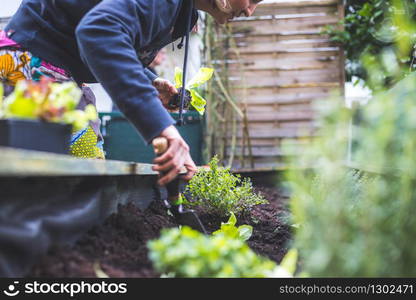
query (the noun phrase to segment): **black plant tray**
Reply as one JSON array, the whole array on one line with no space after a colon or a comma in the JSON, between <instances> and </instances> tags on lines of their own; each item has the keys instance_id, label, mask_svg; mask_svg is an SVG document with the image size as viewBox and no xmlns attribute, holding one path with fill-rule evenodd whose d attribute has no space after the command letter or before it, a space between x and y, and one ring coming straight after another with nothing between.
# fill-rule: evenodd
<instances>
[{"instance_id":1,"label":"black plant tray","mask_svg":"<svg viewBox=\"0 0 416 300\"><path fill-rule=\"evenodd\" d=\"M49 152L61 154L68 154L69 150L72 127L71 125L58 123L45 122L34 120L4 119L0 121L0 146L2 146L32 150Z\"/></svg>"}]
</instances>

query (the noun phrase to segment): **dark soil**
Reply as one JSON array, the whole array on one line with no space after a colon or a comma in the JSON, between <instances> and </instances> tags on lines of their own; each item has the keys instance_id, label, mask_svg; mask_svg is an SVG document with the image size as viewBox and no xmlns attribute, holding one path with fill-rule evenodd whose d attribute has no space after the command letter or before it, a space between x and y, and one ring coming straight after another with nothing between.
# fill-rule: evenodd
<instances>
[{"instance_id":1,"label":"dark soil","mask_svg":"<svg viewBox=\"0 0 416 300\"><path fill-rule=\"evenodd\" d=\"M168 214L164 206L159 202L153 202L151 206L143 212L131 203L120 207L118 213L109 216L103 224L92 229L80 239L75 245L54 247L34 266L27 276L31 278L54 277L82 277L86 278L97 277L103 272L110 277L138 278L161 277L154 269L147 255L146 241L158 238L162 228L178 226L174 218ZM238 224L249 224L253 226L253 234L248 243L255 252L279 263L286 252L291 239L288 211L286 207L288 198L283 196L276 188L264 187L257 187L256 191L263 194L270 203L256 206L249 216L237 216ZM215 215L203 214L199 211L202 222L210 232L217 230L220 226L222 220Z\"/></svg>"}]
</instances>

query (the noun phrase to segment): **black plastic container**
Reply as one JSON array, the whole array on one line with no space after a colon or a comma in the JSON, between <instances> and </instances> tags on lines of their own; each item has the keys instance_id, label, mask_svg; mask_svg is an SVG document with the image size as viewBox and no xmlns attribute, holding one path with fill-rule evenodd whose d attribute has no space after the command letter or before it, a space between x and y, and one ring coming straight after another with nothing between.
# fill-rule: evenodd
<instances>
[{"instance_id":1,"label":"black plastic container","mask_svg":"<svg viewBox=\"0 0 416 300\"><path fill-rule=\"evenodd\" d=\"M31 120L5 119L0 121L0 146L2 146L32 150L49 152L61 154L69 154L69 149L72 129L72 125L58 123L46 122Z\"/></svg>"}]
</instances>

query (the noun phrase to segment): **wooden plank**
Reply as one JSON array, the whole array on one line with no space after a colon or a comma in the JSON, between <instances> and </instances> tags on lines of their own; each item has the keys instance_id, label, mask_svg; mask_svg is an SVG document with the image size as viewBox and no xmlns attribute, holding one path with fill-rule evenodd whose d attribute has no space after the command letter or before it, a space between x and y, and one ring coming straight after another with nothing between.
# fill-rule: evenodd
<instances>
[{"instance_id":1,"label":"wooden plank","mask_svg":"<svg viewBox=\"0 0 416 300\"><path fill-rule=\"evenodd\" d=\"M337 15L337 13L335 12L327 13L322 9L320 10L315 10L315 12L306 13L298 14L284 14L280 13L274 14L270 13L270 12L264 15L260 15L254 14L252 16L248 17L242 16L234 19L230 22L231 24L238 23L236 24L241 23L243 22L248 23L255 21L276 20L291 20L307 18L312 18L310 17L319 18L324 18L324 17Z\"/></svg>"},{"instance_id":2,"label":"wooden plank","mask_svg":"<svg viewBox=\"0 0 416 300\"><path fill-rule=\"evenodd\" d=\"M274 16L297 15L318 14L322 13L327 14L331 14L333 15L337 13L337 9L335 5L315 6L292 6L282 7L271 5L259 5L253 15L254 17L261 16L267 16L271 15Z\"/></svg>"},{"instance_id":3,"label":"wooden plank","mask_svg":"<svg viewBox=\"0 0 416 300\"><path fill-rule=\"evenodd\" d=\"M0 147L0 176L89 176L106 175L110 176L121 175L157 175L158 173L152 170L152 165L118 161L75 158L67 155L61 155L44 152L24 150L2 147Z\"/></svg>"},{"instance_id":4,"label":"wooden plank","mask_svg":"<svg viewBox=\"0 0 416 300\"><path fill-rule=\"evenodd\" d=\"M235 44L241 43L243 42L247 44L257 44L270 42L272 41L276 43L300 43L303 41L330 41L330 37L324 34L306 35L298 34L300 35L280 35L276 32L278 34L264 35L253 35L237 34L233 36ZM217 46L221 46L219 43Z\"/></svg>"},{"instance_id":5,"label":"wooden plank","mask_svg":"<svg viewBox=\"0 0 416 300\"><path fill-rule=\"evenodd\" d=\"M276 138L280 139L285 138L294 138L307 137L313 135L314 128L277 128L273 129L249 129L249 134L251 139L263 139ZM242 138L244 133L240 129L236 134L237 138ZM230 131L227 135L227 137L232 137L232 133Z\"/></svg>"},{"instance_id":6,"label":"wooden plank","mask_svg":"<svg viewBox=\"0 0 416 300\"><path fill-rule=\"evenodd\" d=\"M285 121L279 122L279 127L282 128L295 128L299 129L308 128L315 130L319 127L316 120L300 121L295 120L295 121L289 120L291 121Z\"/></svg>"},{"instance_id":7,"label":"wooden plank","mask_svg":"<svg viewBox=\"0 0 416 300\"><path fill-rule=\"evenodd\" d=\"M307 37L313 38L318 36L327 37L323 33L322 29L317 29L295 30L289 30L283 31L285 30L278 31L274 30L270 30L262 32L252 33L248 28L241 30L230 34L234 38L246 37L273 38L277 40L284 40L285 38L289 40L299 38L309 38Z\"/></svg>"},{"instance_id":8,"label":"wooden plank","mask_svg":"<svg viewBox=\"0 0 416 300\"><path fill-rule=\"evenodd\" d=\"M248 72L244 72L230 71L228 75L231 84L234 85L249 84L254 81L258 85L284 85L297 83L316 82L316 83L323 82L339 82L339 77L340 75L337 69L327 69L317 70L314 69L310 70L259 70Z\"/></svg>"},{"instance_id":9,"label":"wooden plank","mask_svg":"<svg viewBox=\"0 0 416 300\"><path fill-rule=\"evenodd\" d=\"M312 111L304 111L284 112L280 112L276 111L278 112L256 113L249 113L247 114L249 122L250 121L256 121L260 122L277 121L308 120L312 120L316 114Z\"/></svg>"},{"instance_id":10,"label":"wooden plank","mask_svg":"<svg viewBox=\"0 0 416 300\"><path fill-rule=\"evenodd\" d=\"M318 45L309 45L312 47L297 47L297 44L293 47L278 44L274 43L270 43L266 44L252 44L246 47L240 47L236 49L230 51L237 51L241 54L246 54L269 53L277 53L275 54L284 53L306 53L310 52L317 53L323 53L334 52L339 51L340 48L336 46L331 46L330 43L321 47Z\"/></svg>"},{"instance_id":11,"label":"wooden plank","mask_svg":"<svg viewBox=\"0 0 416 300\"><path fill-rule=\"evenodd\" d=\"M278 157L266 157L254 158L254 170L283 170L287 169L288 166L286 162L285 163L285 159L286 158L277 156ZM250 165L248 159L246 160L244 164L237 158L239 157L235 157L235 159L233 162L232 168L235 170L239 170L241 168L249 168ZM228 156L225 160L226 162L227 160Z\"/></svg>"},{"instance_id":12,"label":"wooden plank","mask_svg":"<svg viewBox=\"0 0 416 300\"><path fill-rule=\"evenodd\" d=\"M248 106L255 105L273 105L278 104L276 105L295 104L310 103L315 100L326 99L330 95L327 93L309 93L287 94L276 94L272 92L269 94L264 94L247 96L245 99L239 98L241 97L235 98L240 102L247 103Z\"/></svg>"},{"instance_id":13,"label":"wooden plank","mask_svg":"<svg viewBox=\"0 0 416 300\"><path fill-rule=\"evenodd\" d=\"M330 25L337 25L339 21L339 17L330 15L331 16L319 17L307 17L299 19L277 19L255 20L250 21L246 22L238 22L232 23L231 30L232 33L241 33L253 35L258 34L274 33L287 32L314 32L314 34L318 33L319 34L325 26Z\"/></svg>"},{"instance_id":14,"label":"wooden plank","mask_svg":"<svg viewBox=\"0 0 416 300\"><path fill-rule=\"evenodd\" d=\"M255 138L251 138L251 143L252 147L257 146L261 147L266 146L270 146L279 147L282 145L282 141L284 141L295 147L298 145L300 146L304 146L311 142L309 137L303 137L301 138L294 138L290 139L286 138L285 139L277 138L265 138L259 139ZM241 145L243 143L242 142L241 138L237 138L237 145Z\"/></svg>"},{"instance_id":15,"label":"wooden plank","mask_svg":"<svg viewBox=\"0 0 416 300\"><path fill-rule=\"evenodd\" d=\"M237 102L245 102L256 101L257 98L261 101L266 98L285 97L284 99L288 99L288 97L300 97L308 95L319 94L332 95L330 94L340 95L336 88L316 86L312 87L279 88L278 86L253 88L251 89L247 87L240 87L234 86L234 87L231 93L233 98Z\"/></svg>"},{"instance_id":16,"label":"wooden plank","mask_svg":"<svg viewBox=\"0 0 416 300\"><path fill-rule=\"evenodd\" d=\"M265 57L264 55L248 55L243 59L223 61L218 61L214 64L219 66L227 64L228 72L257 71L267 70L278 71L294 71L311 70L334 69L339 69L339 63L335 57L331 57L325 60L320 58L300 57L295 56L290 60L280 58L280 55L271 54Z\"/></svg>"},{"instance_id":17,"label":"wooden plank","mask_svg":"<svg viewBox=\"0 0 416 300\"><path fill-rule=\"evenodd\" d=\"M309 48L325 48L337 46L328 39L321 39L317 38L313 39L290 39L275 41L269 38L262 37L260 38L265 40L247 39L236 41L236 46L239 51L245 50L248 52L259 52L258 47L265 48L269 51L274 51L276 48L278 52L281 48L292 49L302 48L300 49Z\"/></svg>"},{"instance_id":18,"label":"wooden plank","mask_svg":"<svg viewBox=\"0 0 416 300\"><path fill-rule=\"evenodd\" d=\"M287 152L286 152L279 147L262 147L254 146L256 147L252 147L252 153L254 158L260 157L264 157L283 156L289 154L294 156L295 155L299 155L305 150L300 148L299 148L293 151ZM234 154L240 157L243 153L243 148L241 147L236 147L234 150ZM229 147L225 150L227 151L226 153L230 154L233 149ZM247 155L248 153L247 147L245 150L244 148L244 154Z\"/></svg>"},{"instance_id":19,"label":"wooden plank","mask_svg":"<svg viewBox=\"0 0 416 300\"><path fill-rule=\"evenodd\" d=\"M254 60L263 60L274 59L285 60L288 62L292 60L297 61L325 62L338 61L339 57L339 51L335 50L321 52L309 50L311 51L290 51L278 53L274 52L245 53L239 52L234 51L229 53L227 61L238 61L243 64L246 61L250 62Z\"/></svg>"},{"instance_id":20,"label":"wooden plank","mask_svg":"<svg viewBox=\"0 0 416 300\"><path fill-rule=\"evenodd\" d=\"M252 83L243 85L239 85L235 84L233 88L237 88L242 89L240 88L254 89L275 88L282 89L307 88L315 87L330 88L339 88L339 83L338 81L336 82L315 82L293 83L289 83L277 84L274 82L264 82Z\"/></svg>"},{"instance_id":21,"label":"wooden plank","mask_svg":"<svg viewBox=\"0 0 416 300\"><path fill-rule=\"evenodd\" d=\"M311 103L300 103L292 104L294 103L286 104L275 104L261 105L250 103L247 106L247 111L249 112L258 113L274 111L281 111L279 112L288 111L301 111L310 110L311 108Z\"/></svg>"},{"instance_id":22,"label":"wooden plank","mask_svg":"<svg viewBox=\"0 0 416 300\"><path fill-rule=\"evenodd\" d=\"M305 128L307 129L318 128L318 123L314 120L308 120L284 121L272 120L274 121L264 122L249 121L248 124L249 131L250 133L254 130L255 131L264 131L289 128L299 128L297 129Z\"/></svg>"},{"instance_id":23,"label":"wooden plank","mask_svg":"<svg viewBox=\"0 0 416 300\"><path fill-rule=\"evenodd\" d=\"M285 1L278 1L280 2L266 0L260 3L259 6L264 8L271 7L281 8L286 7L297 7L318 6L328 6L336 5L338 4L340 0L303 0L289 1L291 0Z\"/></svg>"},{"instance_id":24,"label":"wooden plank","mask_svg":"<svg viewBox=\"0 0 416 300\"><path fill-rule=\"evenodd\" d=\"M341 49L338 47L333 47L329 46L327 47L295 48L288 48L281 46L271 44L263 47L260 45L254 45L249 47L243 48L239 48L238 51L239 54L257 54L259 53L288 54L290 55L298 53L316 53L330 55L337 55L337 52ZM237 50L232 50L230 51L234 52Z\"/></svg>"}]
</instances>

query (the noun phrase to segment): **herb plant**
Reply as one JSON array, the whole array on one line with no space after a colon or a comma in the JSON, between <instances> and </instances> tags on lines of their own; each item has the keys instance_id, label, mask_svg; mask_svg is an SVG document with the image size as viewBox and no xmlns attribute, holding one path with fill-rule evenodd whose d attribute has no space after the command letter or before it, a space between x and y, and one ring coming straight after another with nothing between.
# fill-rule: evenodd
<instances>
[{"instance_id":1,"label":"herb plant","mask_svg":"<svg viewBox=\"0 0 416 300\"><path fill-rule=\"evenodd\" d=\"M268 203L261 195L254 194L252 184L249 178L241 179L240 175L233 175L229 168L225 168L218 166L218 158L214 157L209 163L209 169L200 169L197 173L190 181L186 188L185 193L191 197L194 201L186 201L187 204L193 206L199 206L204 208L208 211L212 212L224 217L227 217L231 212L236 214L248 212L255 205Z\"/></svg>"},{"instance_id":2,"label":"herb plant","mask_svg":"<svg viewBox=\"0 0 416 300\"><path fill-rule=\"evenodd\" d=\"M55 122L73 124L73 130L76 131L86 127L89 121L97 119L98 116L94 105L87 105L84 111L76 109L82 93L75 83L71 82L59 83L52 82L45 78L39 82L27 81L23 80L18 82L13 92L3 100L3 93L1 88L0 93L0 118L6 119L10 118L36 120L41 120L47 122Z\"/></svg>"}]
</instances>

